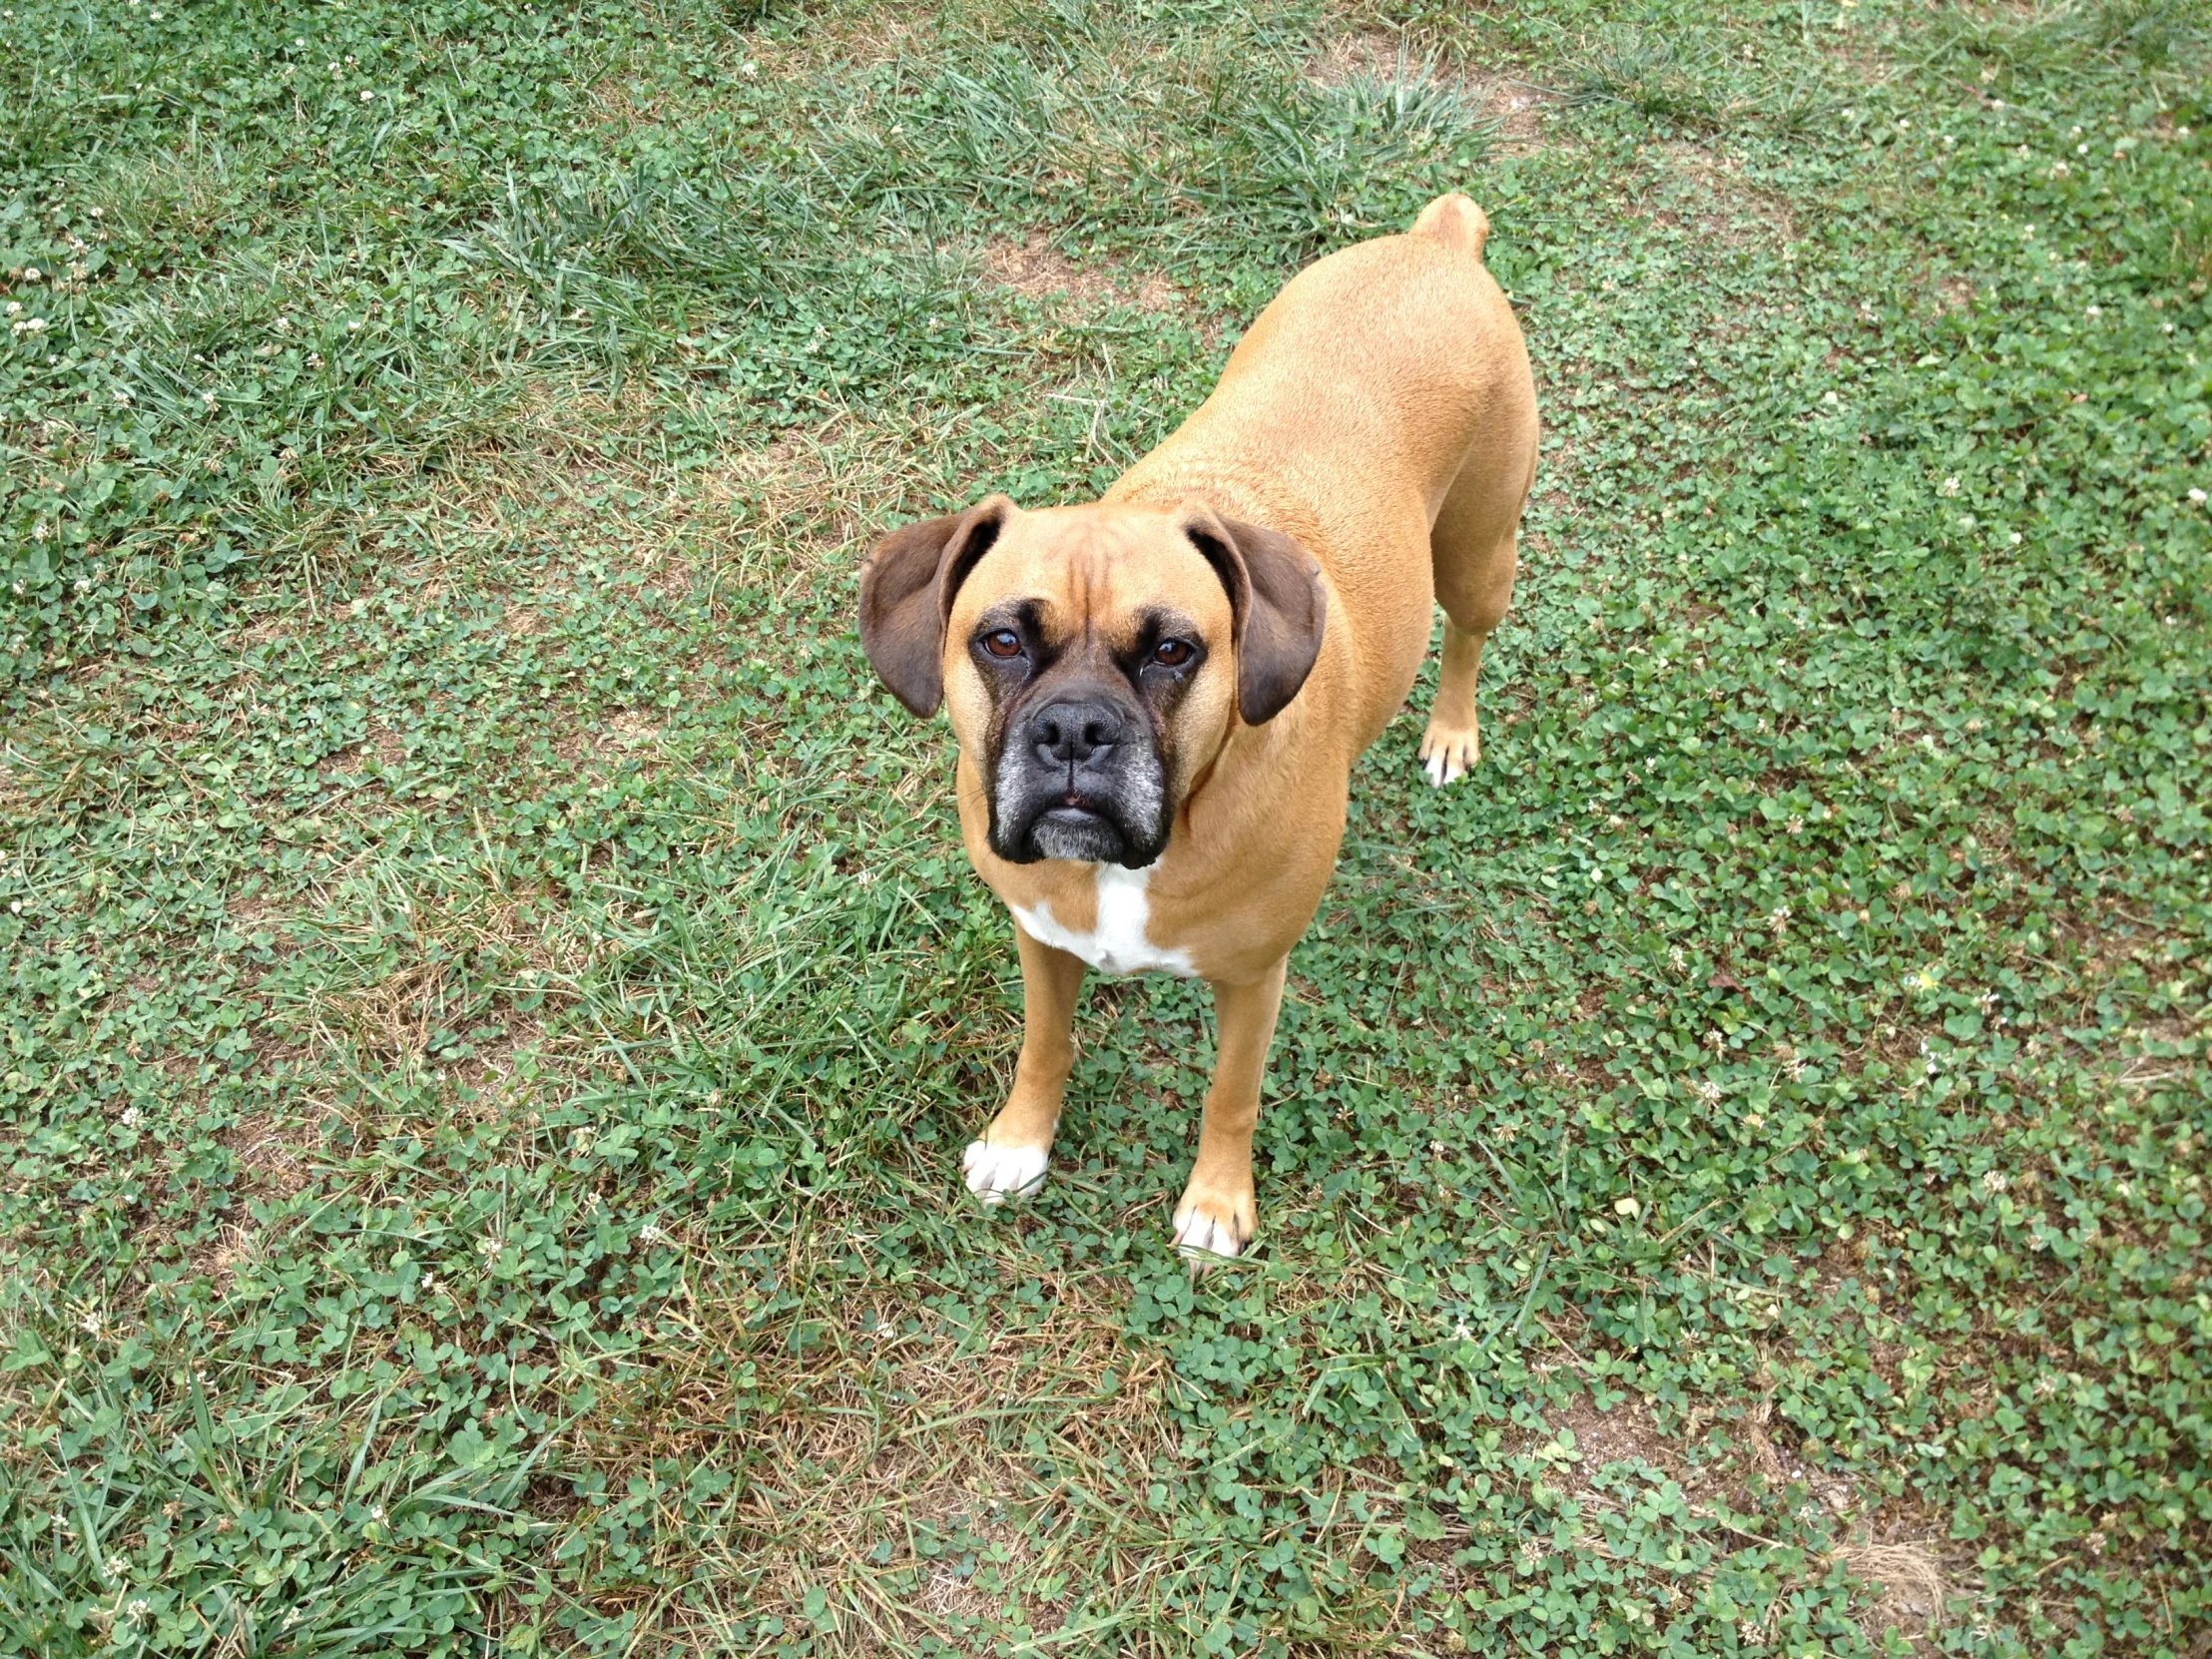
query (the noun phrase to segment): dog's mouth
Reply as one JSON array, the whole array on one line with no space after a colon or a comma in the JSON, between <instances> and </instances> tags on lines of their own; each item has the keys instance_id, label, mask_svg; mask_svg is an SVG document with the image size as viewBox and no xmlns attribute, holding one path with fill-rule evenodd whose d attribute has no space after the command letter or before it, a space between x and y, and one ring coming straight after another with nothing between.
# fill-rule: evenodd
<instances>
[{"instance_id":1,"label":"dog's mouth","mask_svg":"<svg viewBox=\"0 0 2212 1659\"><path fill-rule=\"evenodd\" d=\"M1035 857L1103 862L1121 862L1130 848L1121 825L1102 804L1070 794L1032 819L1026 837Z\"/></svg>"},{"instance_id":2,"label":"dog's mouth","mask_svg":"<svg viewBox=\"0 0 2212 1659\"><path fill-rule=\"evenodd\" d=\"M1001 789L992 803L991 847L999 856L1015 863L1055 860L1121 864L1133 868L1153 863L1165 846L1165 832L1155 832L1148 821L1165 815L1144 810L1148 803L1064 788L1048 793Z\"/></svg>"}]
</instances>

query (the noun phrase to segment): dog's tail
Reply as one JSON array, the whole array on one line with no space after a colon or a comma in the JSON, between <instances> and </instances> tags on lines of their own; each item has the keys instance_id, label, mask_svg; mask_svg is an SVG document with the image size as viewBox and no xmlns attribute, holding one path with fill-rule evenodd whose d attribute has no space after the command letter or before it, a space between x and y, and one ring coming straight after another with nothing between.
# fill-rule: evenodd
<instances>
[{"instance_id":1,"label":"dog's tail","mask_svg":"<svg viewBox=\"0 0 2212 1659\"><path fill-rule=\"evenodd\" d=\"M1479 260L1489 231L1489 223L1483 211L1465 195L1454 192L1440 197L1424 208L1412 226L1411 235L1430 237L1451 251L1468 255Z\"/></svg>"}]
</instances>

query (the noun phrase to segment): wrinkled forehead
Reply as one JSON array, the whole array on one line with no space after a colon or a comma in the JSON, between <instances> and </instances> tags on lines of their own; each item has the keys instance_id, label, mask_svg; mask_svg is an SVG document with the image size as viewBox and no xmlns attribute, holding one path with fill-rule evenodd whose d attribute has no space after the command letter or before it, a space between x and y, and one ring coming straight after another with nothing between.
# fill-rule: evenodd
<instances>
[{"instance_id":1,"label":"wrinkled forehead","mask_svg":"<svg viewBox=\"0 0 2212 1659\"><path fill-rule=\"evenodd\" d=\"M1019 614L1052 638L1086 630L1132 634L1165 618L1211 637L1226 638L1232 620L1228 596L1218 575L1169 513L1095 508L1045 509L1016 515L963 583L950 620L955 634Z\"/></svg>"}]
</instances>

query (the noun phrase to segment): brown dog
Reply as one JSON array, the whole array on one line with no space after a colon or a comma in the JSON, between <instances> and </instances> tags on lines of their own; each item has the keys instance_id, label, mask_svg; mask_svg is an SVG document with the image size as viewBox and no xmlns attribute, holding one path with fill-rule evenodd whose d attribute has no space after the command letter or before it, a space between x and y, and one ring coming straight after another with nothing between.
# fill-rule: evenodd
<instances>
[{"instance_id":1,"label":"brown dog","mask_svg":"<svg viewBox=\"0 0 2212 1659\"><path fill-rule=\"evenodd\" d=\"M1410 232L1340 251L1299 275L1254 322L1206 403L1094 505L1024 512L1002 495L882 538L861 575L860 634L872 666L915 715L946 705L960 746L955 785L964 840L975 867L1013 913L1026 993L1025 1034L1009 1099L964 1157L968 1188L992 1204L1041 1186L1073 1056L1070 1025L1085 967L1204 976L1215 992L1220 1043L1194 1167L1175 1216L1176 1243L1195 1256L1236 1256L1257 1225L1250 1148L1290 951L1314 916L1342 839L1351 767L1398 710L1418 673L1438 599L1447 614L1439 688L1419 753L1431 784L1446 785L1478 760L1476 685L1484 641L1506 611L1515 577L1517 525L1534 470L1538 429L1531 369L1511 306L1479 261L1488 223L1472 201L1449 194L1425 208Z\"/></svg>"}]
</instances>

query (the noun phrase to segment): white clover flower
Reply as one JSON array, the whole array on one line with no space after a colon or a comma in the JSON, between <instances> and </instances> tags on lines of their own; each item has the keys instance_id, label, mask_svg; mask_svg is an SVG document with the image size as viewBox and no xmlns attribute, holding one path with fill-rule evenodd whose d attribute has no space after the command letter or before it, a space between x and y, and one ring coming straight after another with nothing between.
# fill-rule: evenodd
<instances>
[{"instance_id":1,"label":"white clover flower","mask_svg":"<svg viewBox=\"0 0 2212 1659\"><path fill-rule=\"evenodd\" d=\"M134 1105L125 1109L120 1118L120 1122L124 1127L134 1129L138 1127L143 1120L143 1115L140 1109Z\"/></svg>"},{"instance_id":2,"label":"white clover flower","mask_svg":"<svg viewBox=\"0 0 2212 1659\"><path fill-rule=\"evenodd\" d=\"M2008 1190L2009 1183L2007 1177L1999 1171L1993 1169L1985 1172L1980 1178L1982 1187L1990 1194L1999 1194Z\"/></svg>"},{"instance_id":3,"label":"white clover flower","mask_svg":"<svg viewBox=\"0 0 2212 1659\"><path fill-rule=\"evenodd\" d=\"M2192 487L2187 493L2187 498L2192 505L2203 505L2207 500L2207 493L2202 487Z\"/></svg>"},{"instance_id":4,"label":"white clover flower","mask_svg":"<svg viewBox=\"0 0 2212 1659\"><path fill-rule=\"evenodd\" d=\"M2090 318L2098 318L2101 314L2101 308L2098 304L2091 303L2086 308L2086 315Z\"/></svg>"},{"instance_id":5,"label":"white clover flower","mask_svg":"<svg viewBox=\"0 0 2212 1659\"><path fill-rule=\"evenodd\" d=\"M359 94L359 98L361 102L366 103L372 101L374 95L372 91L364 88Z\"/></svg>"},{"instance_id":6,"label":"white clover flower","mask_svg":"<svg viewBox=\"0 0 2212 1659\"><path fill-rule=\"evenodd\" d=\"M1960 481L1958 477L1953 476L1945 478L1938 487L1937 493L1942 496L1953 497L1959 493Z\"/></svg>"},{"instance_id":7,"label":"white clover flower","mask_svg":"<svg viewBox=\"0 0 2212 1659\"><path fill-rule=\"evenodd\" d=\"M39 269L34 266L26 269L24 273L25 279L32 282L36 282L42 279L42 275Z\"/></svg>"}]
</instances>

